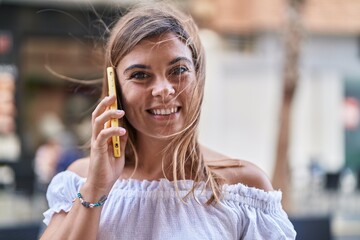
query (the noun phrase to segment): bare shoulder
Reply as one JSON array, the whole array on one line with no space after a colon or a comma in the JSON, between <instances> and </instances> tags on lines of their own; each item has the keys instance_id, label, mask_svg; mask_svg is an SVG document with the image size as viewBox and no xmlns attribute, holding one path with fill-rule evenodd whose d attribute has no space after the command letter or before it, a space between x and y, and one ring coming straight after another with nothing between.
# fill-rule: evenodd
<instances>
[{"instance_id":1,"label":"bare shoulder","mask_svg":"<svg viewBox=\"0 0 360 240\"><path fill-rule=\"evenodd\" d=\"M267 191L272 191L273 189L272 185L270 180L264 171L254 164L248 161L231 158L207 148L201 146L201 150L204 157L205 162L210 168L213 172L222 178L225 184L235 184L240 183L245 185L249 187L253 187Z\"/></svg>"},{"instance_id":2,"label":"bare shoulder","mask_svg":"<svg viewBox=\"0 0 360 240\"><path fill-rule=\"evenodd\" d=\"M75 161L69 166L67 170L71 171L82 177L87 177L89 163L89 159L88 157L86 158L82 158Z\"/></svg>"},{"instance_id":3,"label":"bare shoulder","mask_svg":"<svg viewBox=\"0 0 360 240\"><path fill-rule=\"evenodd\" d=\"M238 169L234 169L236 175L233 174L232 178L230 179L230 183L232 184L241 183L250 187L254 187L266 191L270 191L274 190L273 187L269 178L263 170L254 164L248 161L242 160L238 160L241 161L242 166Z\"/></svg>"}]
</instances>

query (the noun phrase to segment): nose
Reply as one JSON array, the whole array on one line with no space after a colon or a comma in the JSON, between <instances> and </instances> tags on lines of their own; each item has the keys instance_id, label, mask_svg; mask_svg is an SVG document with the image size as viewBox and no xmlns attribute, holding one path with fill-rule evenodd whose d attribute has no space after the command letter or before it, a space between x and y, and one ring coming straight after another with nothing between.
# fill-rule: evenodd
<instances>
[{"instance_id":1,"label":"nose","mask_svg":"<svg viewBox=\"0 0 360 240\"><path fill-rule=\"evenodd\" d=\"M170 100L175 93L175 90L172 84L167 79L163 79L155 82L152 91L152 96L155 97L161 97L163 101Z\"/></svg>"}]
</instances>

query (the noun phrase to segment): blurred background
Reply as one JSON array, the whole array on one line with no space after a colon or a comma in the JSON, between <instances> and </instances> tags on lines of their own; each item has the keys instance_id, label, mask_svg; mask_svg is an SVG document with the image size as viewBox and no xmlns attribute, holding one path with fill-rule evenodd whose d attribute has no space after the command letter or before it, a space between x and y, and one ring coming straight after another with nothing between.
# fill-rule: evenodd
<instances>
[{"instance_id":1,"label":"blurred background","mask_svg":"<svg viewBox=\"0 0 360 240\"><path fill-rule=\"evenodd\" d=\"M360 239L360 12L360 0L168 0L192 15L198 24L207 56L207 80L200 132L201 143L232 157L250 161L260 166L272 180L275 188L282 190L284 195L284 207L298 232L298 239L332 239L341 240ZM133 4L140 1L124 0L0 0L0 239L37 239L43 228L42 214L47 208L45 194L48 183L56 173L64 170L74 160L87 155L86 144L90 136L90 115L100 95L100 86L97 82L103 75L103 59L102 52L107 34L106 29ZM65 80L64 76L83 81L83 85Z\"/></svg>"}]
</instances>

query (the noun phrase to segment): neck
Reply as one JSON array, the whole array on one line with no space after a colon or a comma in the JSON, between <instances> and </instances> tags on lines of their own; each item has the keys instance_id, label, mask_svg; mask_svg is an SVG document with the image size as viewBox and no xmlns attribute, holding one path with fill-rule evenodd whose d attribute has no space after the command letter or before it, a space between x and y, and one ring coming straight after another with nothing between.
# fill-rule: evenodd
<instances>
[{"instance_id":1,"label":"neck","mask_svg":"<svg viewBox=\"0 0 360 240\"><path fill-rule=\"evenodd\" d=\"M154 138L147 136L141 135L137 137L136 147L137 145L138 147L137 151L139 163L135 173L134 178L143 179L157 179L166 177L169 177L171 171L172 170L168 171L170 165L171 159L165 159L164 158L164 149L169 143L170 139L164 139ZM165 175L164 176L163 167L165 171ZM164 160L164 164L162 161Z\"/></svg>"}]
</instances>

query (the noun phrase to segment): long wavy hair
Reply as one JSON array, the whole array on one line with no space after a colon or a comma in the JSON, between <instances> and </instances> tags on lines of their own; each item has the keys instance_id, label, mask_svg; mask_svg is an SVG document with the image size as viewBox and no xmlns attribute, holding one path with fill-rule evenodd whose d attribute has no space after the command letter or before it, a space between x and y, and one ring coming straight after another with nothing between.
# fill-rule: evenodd
<instances>
[{"instance_id":1,"label":"long wavy hair","mask_svg":"<svg viewBox=\"0 0 360 240\"><path fill-rule=\"evenodd\" d=\"M192 188L182 200L190 194L196 198L195 190L204 183L206 188L212 190L212 196L207 200L208 205L214 201L218 202L220 195L220 178L212 172L201 154L198 139L198 128L200 117L201 106L203 101L205 77L205 59L203 47L198 34L198 29L192 18L181 11L167 5L153 4L137 6L130 10L116 22L112 28L106 45L105 54L105 63L106 67L111 66L116 67L119 63L128 53L132 51L137 44L144 39L157 36L166 33L173 33L191 50L193 63L195 68L196 84L190 97L191 106L185 120L185 127L180 131L172 135L168 144L163 153L164 159L171 159L172 177L178 194L179 193L178 180L193 179L194 184ZM128 142L125 151L126 164L137 167L138 163L138 159L136 151L136 132L134 128L125 116L121 123L127 130L129 135ZM107 90L106 77L104 72L103 87L103 95L107 95ZM117 82L119 95L118 100L119 105L122 105L120 84Z\"/></svg>"}]
</instances>

